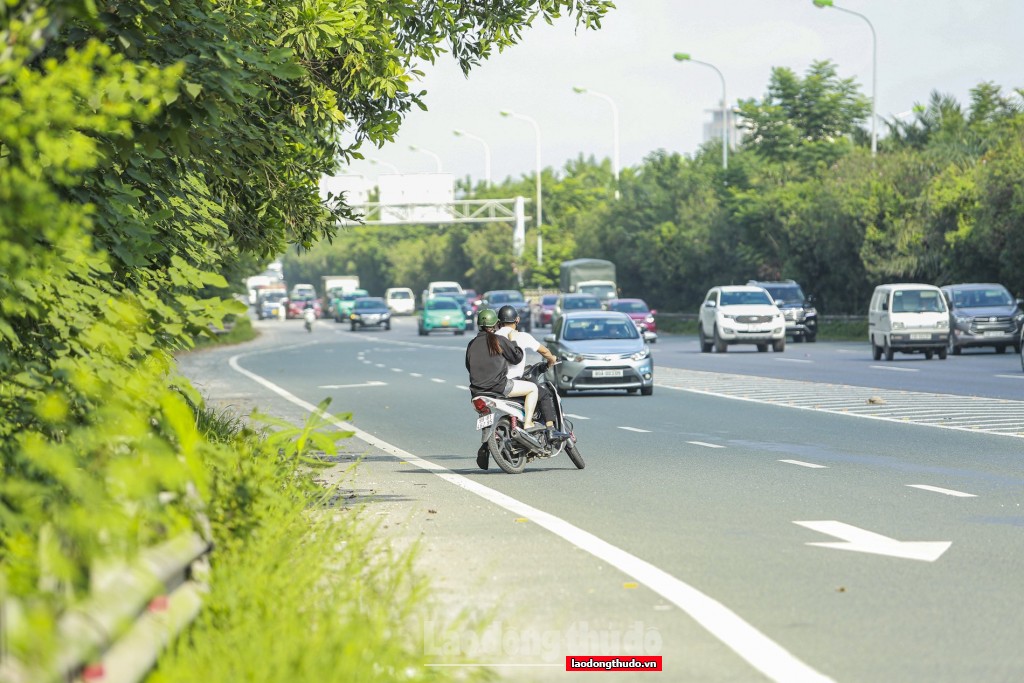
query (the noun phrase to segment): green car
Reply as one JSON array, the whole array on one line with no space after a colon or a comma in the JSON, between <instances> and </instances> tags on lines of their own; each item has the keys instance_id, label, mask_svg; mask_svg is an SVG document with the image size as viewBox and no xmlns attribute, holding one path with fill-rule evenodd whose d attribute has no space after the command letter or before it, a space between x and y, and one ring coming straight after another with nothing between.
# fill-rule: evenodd
<instances>
[{"instance_id":1,"label":"green car","mask_svg":"<svg viewBox=\"0 0 1024 683\"><path fill-rule=\"evenodd\" d=\"M355 300L359 298L369 296L368 291L363 289L356 289L349 291L334 299L332 303L334 320L339 323L344 322L348 322L353 311Z\"/></svg>"},{"instance_id":2,"label":"green car","mask_svg":"<svg viewBox=\"0 0 1024 683\"><path fill-rule=\"evenodd\" d=\"M426 336L435 331L452 331L456 335L464 335L466 328L466 319L461 306L457 300L452 297L430 297L426 301L418 323L418 332L420 336Z\"/></svg>"}]
</instances>

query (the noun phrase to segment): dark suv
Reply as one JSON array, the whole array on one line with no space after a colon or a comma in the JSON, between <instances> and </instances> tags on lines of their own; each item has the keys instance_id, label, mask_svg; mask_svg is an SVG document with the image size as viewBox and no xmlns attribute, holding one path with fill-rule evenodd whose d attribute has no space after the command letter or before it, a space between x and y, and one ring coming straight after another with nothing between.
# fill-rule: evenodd
<instances>
[{"instance_id":1,"label":"dark suv","mask_svg":"<svg viewBox=\"0 0 1024 683\"><path fill-rule=\"evenodd\" d=\"M786 335L792 338L794 342L815 342L818 323L817 312L810 297L805 296L799 284L792 280L776 281L761 281L749 280L746 285L761 287L767 291L784 316L786 324Z\"/></svg>"},{"instance_id":2,"label":"dark suv","mask_svg":"<svg viewBox=\"0 0 1024 683\"><path fill-rule=\"evenodd\" d=\"M519 290L493 290L484 293L482 297L482 306L496 311L504 305L512 305L517 309L520 318L519 329L526 332L530 332L532 327L532 318L529 304Z\"/></svg>"}]
</instances>

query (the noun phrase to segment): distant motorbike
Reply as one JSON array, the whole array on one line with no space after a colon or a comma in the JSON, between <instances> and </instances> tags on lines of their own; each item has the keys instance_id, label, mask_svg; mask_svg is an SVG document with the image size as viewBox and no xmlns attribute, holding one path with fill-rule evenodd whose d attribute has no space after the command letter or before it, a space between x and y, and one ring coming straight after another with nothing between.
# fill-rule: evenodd
<instances>
[{"instance_id":1,"label":"distant motorbike","mask_svg":"<svg viewBox=\"0 0 1024 683\"><path fill-rule=\"evenodd\" d=\"M303 311L304 325L306 331L311 333L313 328L313 324L316 318L316 313L312 308L308 308Z\"/></svg>"},{"instance_id":2,"label":"distant motorbike","mask_svg":"<svg viewBox=\"0 0 1024 683\"><path fill-rule=\"evenodd\" d=\"M567 439L548 440L543 420L538 411L533 420L538 426L527 432L522 426L525 417L524 398L508 398L499 394L482 392L474 395L471 400L478 415L476 429L481 431L482 447L488 449L490 456L503 471L510 474L520 474L529 462L538 458L552 458L564 451L579 470L586 466L577 445L571 422L565 420L559 395L553 383L545 375L547 362L541 362L525 368L523 379L545 383L553 398L556 411L555 429L571 434Z\"/></svg>"}]
</instances>

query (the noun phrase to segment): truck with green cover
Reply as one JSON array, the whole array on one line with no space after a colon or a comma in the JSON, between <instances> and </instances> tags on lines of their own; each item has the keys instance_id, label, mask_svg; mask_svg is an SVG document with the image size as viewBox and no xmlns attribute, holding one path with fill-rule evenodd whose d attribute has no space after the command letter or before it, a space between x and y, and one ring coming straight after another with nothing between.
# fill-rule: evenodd
<instances>
[{"instance_id":1,"label":"truck with green cover","mask_svg":"<svg viewBox=\"0 0 1024 683\"><path fill-rule=\"evenodd\" d=\"M606 260L589 258L581 258L562 262L560 266L560 288L562 292L590 294L604 300L615 298L617 294L616 268L614 263Z\"/></svg>"}]
</instances>

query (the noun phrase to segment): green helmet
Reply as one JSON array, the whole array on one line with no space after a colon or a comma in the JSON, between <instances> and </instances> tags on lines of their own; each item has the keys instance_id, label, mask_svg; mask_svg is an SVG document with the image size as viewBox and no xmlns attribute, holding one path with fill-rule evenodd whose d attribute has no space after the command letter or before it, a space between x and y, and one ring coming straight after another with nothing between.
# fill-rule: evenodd
<instances>
[{"instance_id":1,"label":"green helmet","mask_svg":"<svg viewBox=\"0 0 1024 683\"><path fill-rule=\"evenodd\" d=\"M496 325L498 321L498 317L496 312L494 309L486 308L480 310L477 315L477 325L482 328L485 327L492 327Z\"/></svg>"}]
</instances>

